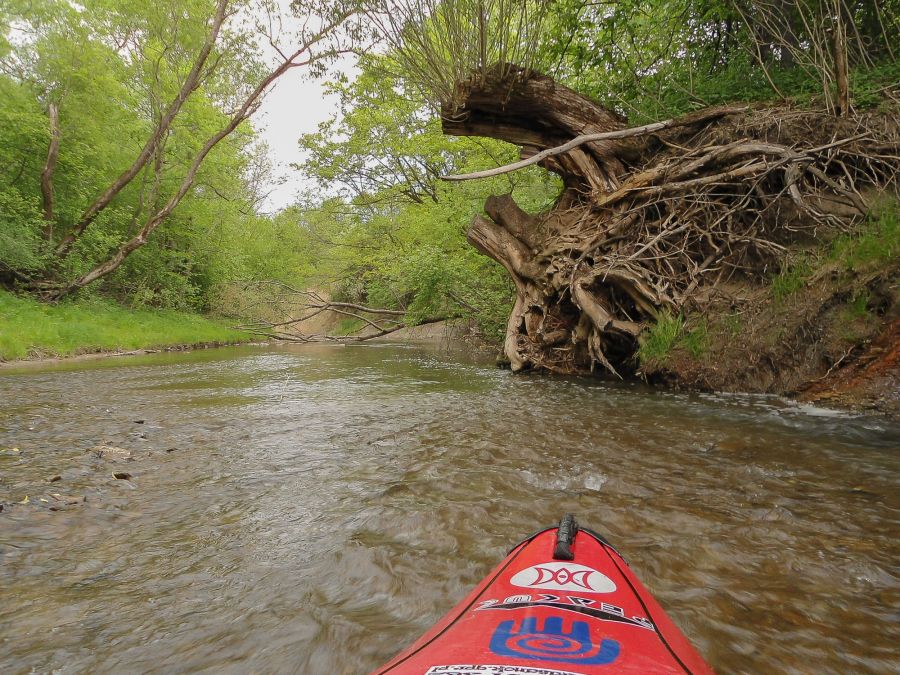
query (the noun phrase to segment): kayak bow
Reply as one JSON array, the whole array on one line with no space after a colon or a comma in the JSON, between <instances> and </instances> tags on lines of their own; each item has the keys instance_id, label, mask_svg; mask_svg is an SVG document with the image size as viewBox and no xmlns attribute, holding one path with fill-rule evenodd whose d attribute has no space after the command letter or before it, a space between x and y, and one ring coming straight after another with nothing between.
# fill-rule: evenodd
<instances>
[{"instance_id":1,"label":"kayak bow","mask_svg":"<svg viewBox=\"0 0 900 675\"><path fill-rule=\"evenodd\" d=\"M597 673L673 673L708 674L713 672L625 563L624 559L602 537L588 529L579 528L571 515L566 515L557 527L546 528L517 545L497 568L469 595L415 643L377 671L374 675L591 675Z\"/></svg>"}]
</instances>

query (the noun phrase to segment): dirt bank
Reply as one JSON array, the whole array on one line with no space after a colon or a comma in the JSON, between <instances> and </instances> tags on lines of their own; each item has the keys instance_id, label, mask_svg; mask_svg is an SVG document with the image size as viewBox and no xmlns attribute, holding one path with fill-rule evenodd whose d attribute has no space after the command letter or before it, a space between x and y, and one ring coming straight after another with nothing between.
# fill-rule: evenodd
<instances>
[{"instance_id":1,"label":"dirt bank","mask_svg":"<svg viewBox=\"0 0 900 675\"><path fill-rule=\"evenodd\" d=\"M877 338L868 345L859 348L859 355L854 357L846 367L826 373L825 377L808 385L798 396L802 400L860 410L874 410L883 412L900 419L900 319L893 319Z\"/></svg>"},{"instance_id":2,"label":"dirt bank","mask_svg":"<svg viewBox=\"0 0 900 675\"><path fill-rule=\"evenodd\" d=\"M897 233L895 224L886 231L864 234L846 240L853 249L833 245L794 255L795 260L767 285L721 285L672 329L669 345L656 346L657 352L644 348L646 360L640 374L652 381L701 390L769 392L830 406L882 413L900 419L900 284L896 257ZM867 235L875 255L863 260L859 251Z\"/></svg>"}]
</instances>

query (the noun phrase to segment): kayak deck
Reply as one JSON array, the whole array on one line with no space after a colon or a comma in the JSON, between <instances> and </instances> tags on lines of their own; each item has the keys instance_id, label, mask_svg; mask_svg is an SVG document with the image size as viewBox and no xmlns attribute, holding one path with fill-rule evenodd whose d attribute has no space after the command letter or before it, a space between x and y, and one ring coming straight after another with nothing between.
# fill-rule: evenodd
<instances>
[{"instance_id":1,"label":"kayak deck","mask_svg":"<svg viewBox=\"0 0 900 675\"><path fill-rule=\"evenodd\" d=\"M497 568L469 595L415 643L374 673L378 675L589 675L596 673L709 673L713 672L632 572L621 556L599 535L578 527L569 515L557 527L545 529L517 545Z\"/></svg>"}]
</instances>

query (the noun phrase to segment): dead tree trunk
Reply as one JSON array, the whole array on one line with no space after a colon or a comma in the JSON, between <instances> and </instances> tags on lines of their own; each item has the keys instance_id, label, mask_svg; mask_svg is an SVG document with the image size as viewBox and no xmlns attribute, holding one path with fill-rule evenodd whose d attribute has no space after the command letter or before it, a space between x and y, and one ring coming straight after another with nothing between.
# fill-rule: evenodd
<instances>
[{"instance_id":1,"label":"dead tree trunk","mask_svg":"<svg viewBox=\"0 0 900 675\"><path fill-rule=\"evenodd\" d=\"M833 47L835 74L837 89L837 100L836 113L841 116L847 117L850 112L849 79L849 63L848 59L846 27L843 17L843 10L841 0L835 0L834 7Z\"/></svg>"},{"instance_id":2,"label":"dead tree trunk","mask_svg":"<svg viewBox=\"0 0 900 675\"><path fill-rule=\"evenodd\" d=\"M772 111L748 112L746 108L706 110L674 120L629 130L620 116L544 76L505 70L515 77L493 78L488 73L458 85L457 106L442 109L442 128L448 135L487 136L520 145L523 160L543 152L537 164L560 175L565 186L553 210L539 215L526 214L509 195L488 198L484 208L488 217L476 216L466 234L470 243L505 267L515 284L516 298L507 327L503 351L512 369L540 368L563 373L592 372L598 364L618 376L637 367L634 358L642 331L662 311L678 312L712 277L760 274L784 248L782 243L804 228L844 225L865 215L867 208L855 184L890 184L897 166L870 159L876 153L859 151L868 143L897 144L896 134L851 125L820 113L780 115ZM493 173L521 168L515 164ZM459 178L478 178L487 171Z\"/></svg>"}]
</instances>

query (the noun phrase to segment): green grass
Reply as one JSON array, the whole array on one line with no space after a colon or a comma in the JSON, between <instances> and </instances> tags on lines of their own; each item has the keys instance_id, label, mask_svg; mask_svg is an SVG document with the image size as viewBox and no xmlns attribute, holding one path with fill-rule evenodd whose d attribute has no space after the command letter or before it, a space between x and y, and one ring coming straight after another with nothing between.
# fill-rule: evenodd
<instances>
[{"instance_id":1,"label":"green grass","mask_svg":"<svg viewBox=\"0 0 900 675\"><path fill-rule=\"evenodd\" d=\"M774 299L780 303L790 296L802 290L814 275L824 264L828 263L851 275L887 267L900 261L900 219L897 202L889 201L881 205L855 233L838 236L825 248L805 252L785 261L780 272L772 278L772 291Z\"/></svg>"},{"instance_id":2,"label":"green grass","mask_svg":"<svg viewBox=\"0 0 900 675\"><path fill-rule=\"evenodd\" d=\"M705 318L701 323L691 330L686 329L684 318L682 314L674 315L668 312L658 314L657 321L643 336L638 352L639 362L645 365L661 365L666 363L675 349L682 349L688 352L693 358L699 358L709 349L709 334Z\"/></svg>"},{"instance_id":3,"label":"green grass","mask_svg":"<svg viewBox=\"0 0 900 675\"><path fill-rule=\"evenodd\" d=\"M643 364L665 362L669 356L683 330L684 324L683 318L680 314L676 316L668 312L663 312L657 317L657 321L645 334L640 345L638 352L639 361Z\"/></svg>"},{"instance_id":4,"label":"green grass","mask_svg":"<svg viewBox=\"0 0 900 675\"><path fill-rule=\"evenodd\" d=\"M127 350L178 345L189 345L213 342L238 342L251 340L247 334L233 329L216 320L197 315L167 310L130 310L106 301L76 301L50 305L0 290L0 361L43 356L63 356L102 351Z\"/></svg>"},{"instance_id":5,"label":"green grass","mask_svg":"<svg viewBox=\"0 0 900 675\"><path fill-rule=\"evenodd\" d=\"M682 334L678 344L685 348L694 358L698 358L706 352L709 346L709 335L707 325L705 320L695 328Z\"/></svg>"},{"instance_id":6,"label":"green grass","mask_svg":"<svg viewBox=\"0 0 900 675\"><path fill-rule=\"evenodd\" d=\"M889 203L882 206L870 220L855 234L838 237L830 247L829 258L839 262L846 271L853 272L864 271L873 267L888 265L900 259L900 216L897 203Z\"/></svg>"},{"instance_id":7,"label":"green grass","mask_svg":"<svg viewBox=\"0 0 900 675\"><path fill-rule=\"evenodd\" d=\"M775 299L780 302L789 296L801 290L806 284L814 270L808 258L804 256L790 262L783 267L779 274L774 277L772 281L772 288Z\"/></svg>"}]
</instances>

